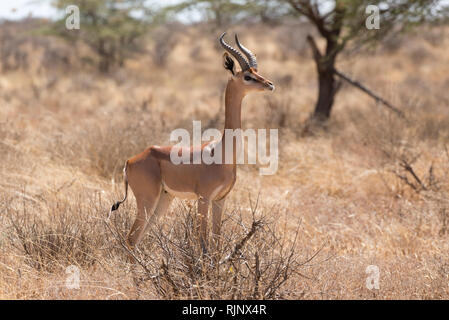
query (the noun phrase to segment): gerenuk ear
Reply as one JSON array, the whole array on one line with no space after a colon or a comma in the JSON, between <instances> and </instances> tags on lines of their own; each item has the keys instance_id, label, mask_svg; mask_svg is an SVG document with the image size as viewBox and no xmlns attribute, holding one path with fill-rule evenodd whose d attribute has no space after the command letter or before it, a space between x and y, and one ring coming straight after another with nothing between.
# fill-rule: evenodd
<instances>
[{"instance_id":1,"label":"gerenuk ear","mask_svg":"<svg viewBox=\"0 0 449 320\"><path fill-rule=\"evenodd\" d=\"M236 71L235 70L235 65L234 61L231 57L226 51L223 55L224 63L224 68L228 70L233 74L231 75L235 75Z\"/></svg>"}]
</instances>

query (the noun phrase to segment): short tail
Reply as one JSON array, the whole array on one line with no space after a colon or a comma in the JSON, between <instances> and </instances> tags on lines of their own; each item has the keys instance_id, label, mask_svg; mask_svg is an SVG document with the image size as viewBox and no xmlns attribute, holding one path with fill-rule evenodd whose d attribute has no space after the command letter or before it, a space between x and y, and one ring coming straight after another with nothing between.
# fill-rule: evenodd
<instances>
[{"instance_id":1,"label":"short tail","mask_svg":"<svg viewBox=\"0 0 449 320\"><path fill-rule=\"evenodd\" d=\"M124 180L125 190L125 194L124 198L120 201L119 201L112 205L108 215L108 219L109 219L113 211L117 210L122 203L127 199L128 189L128 180L127 175L128 161L126 161L125 164L123 171L124 173Z\"/></svg>"}]
</instances>

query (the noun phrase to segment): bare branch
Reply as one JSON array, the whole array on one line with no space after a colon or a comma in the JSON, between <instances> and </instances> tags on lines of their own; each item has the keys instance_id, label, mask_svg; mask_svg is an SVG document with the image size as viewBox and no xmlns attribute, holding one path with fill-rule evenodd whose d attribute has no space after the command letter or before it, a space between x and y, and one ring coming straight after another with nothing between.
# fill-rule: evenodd
<instances>
[{"instance_id":1,"label":"bare branch","mask_svg":"<svg viewBox=\"0 0 449 320\"><path fill-rule=\"evenodd\" d=\"M312 50L313 55L315 60L316 61L318 62L322 57L322 55L319 50L314 39L311 35L307 35L307 40Z\"/></svg>"},{"instance_id":2,"label":"bare branch","mask_svg":"<svg viewBox=\"0 0 449 320\"><path fill-rule=\"evenodd\" d=\"M244 238L242 238L240 242L236 245L232 253L225 258L220 264L227 263L225 262L231 261L235 258L240 251L248 240L250 239L263 224L263 222L259 220L253 220L251 228Z\"/></svg>"},{"instance_id":3,"label":"bare branch","mask_svg":"<svg viewBox=\"0 0 449 320\"><path fill-rule=\"evenodd\" d=\"M352 85L356 87L366 93L377 101L381 103L391 110L395 112L396 114L402 118L406 118L403 112L399 109L395 107L385 100L361 84L361 83L350 78L344 74L335 69L334 68L334 73L338 76Z\"/></svg>"}]
</instances>

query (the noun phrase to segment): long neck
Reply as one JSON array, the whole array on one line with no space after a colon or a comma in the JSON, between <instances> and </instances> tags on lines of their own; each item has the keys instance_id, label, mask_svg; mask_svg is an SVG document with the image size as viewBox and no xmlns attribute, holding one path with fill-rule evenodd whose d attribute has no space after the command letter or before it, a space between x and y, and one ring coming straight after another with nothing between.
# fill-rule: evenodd
<instances>
[{"instance_id":1,"label":"long neck","mask_svg":"<svg viewBox=\"0 0 449 320\"><path fill-rule=\"evenodd\" d=\"M228 82L225 93L225 129L241 129L241 104L244 96L243 92L231 78Z\"/></svg>"},{"instance_id":2,"label":"long neck","mask_svg":"<svg viewBox=\"0 0 449 320\"><path fill-rule=\"evenodd\" d=\"M226 139L226 132L229 129L235 130L237 129L241 129L241 106L244 95L243 91L236 83L236 82L231 79L228 82L225 93L225 125L224 130L221 141L222 147L223 155L225 155L227 150L232 153L233 163L235 168L237 155L240 150L237 150L237 141L236 137ZM227 144L232 142L232 150Z\"/></svg>"}]
</instances>

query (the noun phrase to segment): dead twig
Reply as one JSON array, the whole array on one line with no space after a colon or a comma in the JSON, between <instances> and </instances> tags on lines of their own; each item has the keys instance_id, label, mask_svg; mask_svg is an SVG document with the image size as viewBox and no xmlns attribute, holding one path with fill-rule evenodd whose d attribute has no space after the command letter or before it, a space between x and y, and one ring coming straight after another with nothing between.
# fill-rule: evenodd
<instances>
[{"instance_id":1,"label":"dead twig","mask_svg":"<svg viewBox=\"0 0 449 320\"><path fill-rule=\"evenodd\" d=\"M355 80L352 79L334 68L334 73L342 79L364 92L376 100L376 102L379 102L386 106L386 107L394 112L400 117L405 119L405 116L403 112L399 109L384 99L367 88L359 82Z\"/></svg>"},{"instance_id":2,"label":"dead twig","mask_svg":"<svg viewBox=\"0 0 449 320\"><path fill-rule=\"evenodd\" d=\"M255 221L253 221L252 224L251 228L244 238L241 239L236 245L232 253L229 254L224 260L219 263L223 264L229 261L230 261L234 260L237 255L246 243L256 232L263 224L263 222L259 220Z\"/></svg>"}]
</instances>

